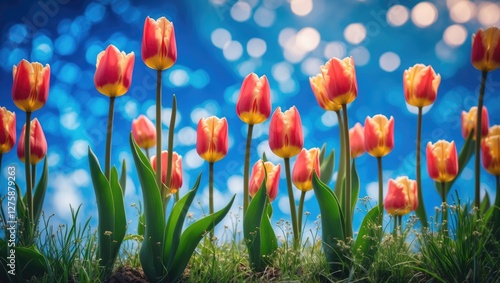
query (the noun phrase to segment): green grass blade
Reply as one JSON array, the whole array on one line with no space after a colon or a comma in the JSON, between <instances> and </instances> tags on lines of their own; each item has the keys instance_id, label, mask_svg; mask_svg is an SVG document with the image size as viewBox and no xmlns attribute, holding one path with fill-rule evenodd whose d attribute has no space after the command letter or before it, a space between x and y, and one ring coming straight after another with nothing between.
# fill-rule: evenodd
<instances>
[{"instance_id":1,"label":"green grass blade","mask_svg":"<svg viewBox=\"0 0 500 283\"><path fill-rule=\"evenodd\" d=\"M351 216L353 216L357 201L358 201L359 196L360 182L355 163L355 160L352 161L351 178L352 185L351 200ZM348 220L346 221L352 221L352 219Z\"/></svg>"},{"instance_id":2,"label":"green grass blade","mask_svg":"<svg viewBox=\"0 0 500 283\"><path fill-rule=\"evenodd\" d=\"M334 150L332 150L325 159L323 159L320 163L320 177L321 181L327 184L330 182L333 175L335 163L334 154Z\"/></svg>"},{"instance_id":3,"label":"green grass blade","mask_svg":"<svg viewBox=\"0 0 500 283\"><path fill-rule=\"evenodd\" d=\"M118 178L118 174L117 170L114 166L111 170L110 179L110 186L113 197L114 207L114 219L115 217L114 230L112 236L113 241L112 254L112 264L114 264L119 252L119 250L127 229L125 210L122 190Z\"/></svg>"},{"instance_id":4,"label":"green grass blade","mask_svg":"<svg viewBox=\"0 0 500 283\"><path fill-rule=\"evenodd\" d=\"M482 201L481 200L480 211L482 211L483 212L488 210L490 208L491 204L490 198L488 193L486 192L485 191L485 195Z\"/></svg>"},{"instance_id":5,"label":"green grass blade","mask_svg":"<svg viewBox=\"0 0 500 283\"><path fill-rule=\"evenodd\" d=\"M43 169L42 174L38 183L37 184L34 194L33 201L33 206L34 212L33 210L34 220L35 225L34 229L36 232L38 224L43 205L47 187L48 181L48 172L47 157L44 158Z\"/></svg>"},{"instance_id":6,"label":"green grass blade","mask_svg":"<svg viewBox=\"0 0 500 283\"><path fill-rule=\"evenodd\" d=\"M375 255L379 246L378 242L377 227L379 212L379 208L380 207L376 206L368 211L361 224L359 232L353 246L353 254L357 261L358 262L363 262L365 266L369 266L373 261Z\"/></svg>"},{"instance_id":7,"label":"green grass blade","mask_svg":"<svg viewBox=\"0 0 500 283\"><path fill-rule=\"evenodd\" d=\"M265 266L262 262L261 235L261 225L263 217L265 213L266 203L267 198L265 180L265 178L259 189L251 201L248 207L247 212L244 217L243 226L243 232L246 246L248 247L249 260L251 268L256 271L260 271L264 270Z\"/></svg>"}]
</instances>

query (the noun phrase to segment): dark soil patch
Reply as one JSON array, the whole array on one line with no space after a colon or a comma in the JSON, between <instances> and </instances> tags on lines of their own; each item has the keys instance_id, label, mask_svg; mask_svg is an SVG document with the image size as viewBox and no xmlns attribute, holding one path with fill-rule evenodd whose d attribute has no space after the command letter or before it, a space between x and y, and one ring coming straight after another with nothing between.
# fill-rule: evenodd
<instances>
[{"instance_id":1,"label":"dark soil patch","mask_svg":"<svg viewBox=\"0 0 500 283\"><path fill-rule=\"evenodd\" d=\"M106 283L145 283L149 282L143 272L141 268L134 268L126 266L120 266L106 281Z\"/></svg>"}]
</instances>

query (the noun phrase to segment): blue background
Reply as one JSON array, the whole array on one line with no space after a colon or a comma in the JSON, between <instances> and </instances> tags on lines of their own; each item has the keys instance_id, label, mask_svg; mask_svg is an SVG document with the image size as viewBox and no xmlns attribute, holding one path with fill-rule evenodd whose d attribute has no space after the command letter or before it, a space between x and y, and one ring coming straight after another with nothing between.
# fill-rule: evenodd
<instances>
[{"instance_id":1,"label":"blue background","mask_svg":"<svg viewBox=\"0 0 500 283\"><path fill-rule=\"evenodd\" d=\"M155 73L142 62L140 54L144 20L148 16L155 18L165 16L174 23L178 50L177 64L163 73L163 148L166 148L172 94L176 94L178 101L178 116L175 129L175 150L183 156L184 180L181 196L192 186L197 175L203 173L201 189L191 209L193 219L200 218L207 209L208 164L198 157L195 150L196 124L200 118L214 115L228 118L230 143L229 155L215 165L216 208L223 207L234 193L238 194L236 204L224 224L232 227L240 220L244 145L247 127L236 116L235 104L243 78L251 72L267 76L271 85L273 110L279 106L285 109L296 105L302 117L306 148L319 147L326 142L329 149L339 150L338 127L334 113L326 113L316 103L308 81L331 56L354 56L359 90L358 98L349 106L349 125L359 122L364 123L365 117L380 114L395 117L395 148L383 161L384 188L389 178L406 175L414 179L415 141L417 116L409 110L404 99L402 81L403 71L417 63L430 64L442 77L436 102L423 117L422 154L423 193L428 216L434 215L434 208L440 205L440 198L427 174L425 162L425 144L441 139L455 140L459 151L463 144L460 120L461 112L476 104L481 74L470 65L471 36L478 28L500 23L499 4L481 1L469 2L474 11L471 17L465 20L452 16L451 11L458 1L438 1L432 4L436 17L432 24L421 28L411 16L418 1L341 1L313 0L312 10L307 14L307 6L298 9L307 15L301 16L292 11L293 1L249 0L146 1L110 0L94 1L42 0L38 1L2 1L0 5L0 65L1 105L17 113L17 130L19 134L25 119L24 114L11 101L12 69L22 58L51 65L50 95L47 104L32 115L40 120L47 139L50 176L44 209L49 214L55 214L51 224L69 221L69 204L75 207L81 204L85 218L92 216L95 229L97 213L94 194L89 173L87 154L88 145L95 152L103 165L106 120L109 99L96 91L93 82L97 54L111 44L128 53L133 51L136 57L131 88L128 93L116 100L112 164L119 165L124 158L128 163L128 184L125 199L130 233L136 232L137 210L130 205L141 201L140 187L128 144L131 120L143 113L154 121ZM377 195L376 159L365 154L356 160L361 183L360 197ZM499 72L494 70L489 76L484 102L489 111L491 125L500 123ZM271 161L283 163L270 152L267 142L269 121L255 127L251 165L265 152ZM473 199L473 165L471 161L453 187L466 202ZM289 220L286 182L283 169L279 194L273 204L275 211L272 221ZM2 195L6 187L6 165L14 165L22 188L25 169L14 150L4 155L1 181ZM307 221L308 227L320 212L313 192L308 192L304 209L312 214ZM386 20L386 11L398 4L400 15L411 15L397 25ZM482 169L482 188L494 198L494 179ZM461 33L455 43L444 40L447 28L454 25ZM366 209L358 203L354 226L356 231ZM302 31L306 40L293 41L294 36Z\"/></svg>"}]
</instances>

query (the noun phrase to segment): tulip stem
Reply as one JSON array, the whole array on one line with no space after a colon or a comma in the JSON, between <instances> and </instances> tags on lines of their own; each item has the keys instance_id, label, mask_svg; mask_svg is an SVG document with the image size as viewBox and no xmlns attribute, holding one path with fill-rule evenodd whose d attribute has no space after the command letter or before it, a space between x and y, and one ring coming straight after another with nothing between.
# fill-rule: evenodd
<instances>
[{"instance_id":1,"label":"tulip stem","mask_svg":"<svg viewBox=\"0 0 500 283\"><path fill-rule=\"evenodd\" d=\"M166 214L166 193L162 185L162 170L161 153L162 143L161 139L162 131L162 120L161 116L162 106L162 96L161 98L162 91L161 87L162 81L162 70L157 70L156 95L156 156L156 181L161 197L163 205L163 209L164 217Z\"/></svg>"},{"instance_id":2,"label":"tulip stem","mask_svg":"<svg viewBox=\"0 0 500 283\"><path fill-rule=\"evenodd\" d=\"M382 161L382 157L377 157L378 173L378 181L379 188L378 193L378 197L379 217L379 226L380 226L382 230L383 224L383 180Z\"/></svg>"},{"instance_id":3,"label":"tulip stem","mask_svg":"<svg viewBox=\"0 0 500 283\"><path fill-rule=\"evenodd\" d=\"M398 215L394 215L394 225L393 235L394 241L397 237L397 232L399 216Z\"/></svg>"},{"instance_id":4,"label":"tulip stem","mask_svg":"<svg viewBox=\"0 0 500 283\"><path fill-rule=\"evenodd\" d=\"M480 149L482 130L482 112L484 95L487 75L489 71L482 71L482 77L479 95L477 111L477 115L475 131L476 138L475 147L475 206L477 209L478 218L482 217L481 216L480 205Z\"/></svg>"},{"instance_id":5,"label":"tulip stem","mask_svg":"<svg viewBox=\"0 0 500 283\"><path fill-rule=\"evenodd\" d=\"M344 205L345 210L344 214L345 216L346 234L346 238L353 238L352 218L351 213L351 169L350 162L351 158L350 153L349 127L347 111L347 105L342 103L343 121L344 136L345 166L345 207Z\"/></svg>"},{"instance_id":6,"label":"tulip stem","mask_svg":"<svg viewBox=\"0 0 500 283\"><path fill-rule=\"evenodd\" d=\"M249 175L250 159L251 143L254 125L253 124L249 124L248 126L248 130L246 144L245 151L244 172L244 182L243 186L244 190L243 199L243 216L245 216L249 203Z\"/></svg>"},{"instance_id":7,"label":"tulip stem","mask_svg":"<svg viewBox=\"0 0 500 283\"><path fill-rule=\"evenodd\" d=\"M303 222L302 224L303 214L303 210L305 199L306 191L301 191L301 195L299 203L298 214L298 226L299 234L302 235L302 228Z\"/></svg>"},{"instance_id":8,"label":"tulip stem","mask_svg":"<svg viewBox=\"0 0 500 283\"><path fill-rule=\"evenodd\" d=\"M149 149L147 148L145 148L145 152L148 160L150 160L150 158Z\"/></svg>"},{"instance_id":9,"label":"tulip stem","mask_svg":"<svg viewBox=\"0 0 500 283\"><path fill-rule=\"evenodd\" d=\"M446 191L446 182L441 182L441 189L442 207L442 231L443 233L447 233L448 229L447 224L447 210Z\"/></svg>"},{"instance_id":10,"label":"tulip stem","mask_svg":"<svg viewBox=\"0 0 500 283\"><path fill-rule=\"evenodd\" d=\"M24 139L24 149L25 165L26 185L26 189L28 216L28 231L27 241L26 245L31 245L33 240L34 232L34 223L33 200L33 189L31 180L30 159L31 151L30 153L31 120L31 116L32 112L28 111L26 113L26 127Z\"/></svg>"},{"instance_id":11,"label":"tulip stem","mask_svg":"<svg viewBox=\"0 0 500 283\"><path fill-rule=\"evenodd\" d=\"M3 155L4 154L0 153L0 173L2 170L2 161ZM0 175L1 177L1 173Z\"/></svg>"},{"instance_id":12,"label":"tulip stem","mask_svg":"<svg viewBox=\"0 0 500 283\"><path fill-rule=\"evenodd\" d=\"M335 186L334 191L338 199L342 202L345 195L343 192L342 188L343 182L345 175L345 168L344 164L345 160L345 143L343 137L344 125L340 111L335 111L335 112L337 116L339 128L340 144L340 152L339 163L340 165L337 173L337 177Z\"/></svg>"},{"instance_id":13,"label":"tulip stem","mask_svg":"<svg viewBox=\"0 0 500 283\"><path fill-rule=\"evenodd\" d=\"M177 96L173 95L171 115L168 136L168 146L167 163L168 165L166 175L166 185L171 189L170 187L172 170L173 166L172 161L173 157L173 148L174 132L176 116L177 105L176 101L176 97ZM174 199L175 202L179 201L178 200L178 195L176 192ZM163 209L166 210L166 208Z\"/></svg>"},{"instance_id":14,"label":"tulip stem","mask_svg":"<svg viewBox=\"0 0 500 283\"><path fill-rule=\"evenodd\" d=\"M34 164L32 165L31 166L31 176L32 188L35 188L36 172L36 165Z\"/></svg>"},{"instance_id":15,"label":"tulip stem","mask_svg":"<svg viewBox=\"0 0 500 283\"><path fill-rule=\"evenodd\" d=\"M423 227L428 227L428 223L426 214L422 192L421 173L421 142L422 120L422 107L418 107L417 135L416 146L416 174L417 192L417 196L419 205L417 208L416 213L422 223Z\"/></svg>"},{"instance_id":16,"label":"tulip stem","mask_svg":"<svg viewBox=\"0 0 500 283\"><path fill-rule=\"evenodd\" d=\"M214 187L213 189L214 183L214 162L209 162L209 213L211 216L214 212L214 204L213 193ZM213 228L210 232L210 239L212 240L214 236Z\"/></svg>"},{"instance_id":17,"label":"tulip stem","mask_svg":"<svg viewBox=\"0 0 500 283\"><path fill-rule=\"evenodd\" d=\"M288 158L284 158L285 167L287 183L288 195L289 198L290 212L292 223L293 234L294 242L294 249L297 249L299 245L299 239L300 239L298 226L297 221L297 216L295 202L292 187L292 183L290 167L290 159Z\"/></svg>"},{"instance_id":18,"label":"tulip stem","mask_svg":"<svg viewBox=\"0 0 500 283\"><path fill-rule=\"evenodd\" d=\"M105 175L108 180L109 180L110 176L110 172L111 146L112 134L113 124L114 114L115 96L110 96L110 101L108 114L107 131L106 139L106 143L105 148L106 146L105 165Z\"/></svg>"}]
</instances>

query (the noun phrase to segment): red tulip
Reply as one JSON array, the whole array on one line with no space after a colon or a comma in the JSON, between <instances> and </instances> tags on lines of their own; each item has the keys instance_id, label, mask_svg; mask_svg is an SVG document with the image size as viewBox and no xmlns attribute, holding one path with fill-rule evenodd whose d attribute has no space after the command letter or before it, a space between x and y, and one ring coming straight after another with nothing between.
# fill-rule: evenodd
<instances>
[{"instance_id":1,"label":"red tulip","mask_svg":"<svg viewBox=\"0 0 500 283\"><path fill-rule=\"evenodd\" d=\"M196 150L200 157L209 162L213 163L225 157L228 151L228 126L226 118L221 119L214 116L207 118L203 118L199 120L197 131Z\"/></svg>"},{"instance_id":2,"label":"red tulip","mask_svg":"<svg viewBox=\"0 0 500 283\"><path fill-rule=\"evenodd\" d=\"M411 180L407 177L399 177L395 180L390 178L388 185L388 191L386 197L384 201L384 206L387 212L391 215L398 215L402 216L412 211L417 209L418 205L417 184L415 180Z\"/></svg>"},{"instance_id":3,"label":"red tulip","mask_svg":"<svg viewBox=\"0 0 500 283\"><path fill-rule=\"evenodd\" d=\"M317 76L309 78L311 88L320 107L324 109L325 110L338 111L342 109L342 105L340 104L335 103L334 101L329 98L327 91L325 88L324 79L322 74L321 73L317 75Z\"/></svg>"},{"instance_id":4,"label":"red tulip","mask_svg":"<svg viewBox=\"0 0 500 283\"><path fill-rule=\"evenodd\" d=\"M319 160L320 148L313 148L309 150L302 149L297 158L292 171L292 181L297 188L302 191L310 191L313 187L312 183L313 173L315 170L318 177L320 176L320 164Z\"/></svg>"},{"instance_id":5,"label":"red tulip","mask_svg":"<svg viewBox=\"0 0 500 283\"><path fill-rule=\"evenodd\" d=\"M150 68L157 70L164 70L173 66L177 58L177 52L175 34L173 23L168 20L164 17L160 17L159 19L155 20L149 17L147 17L145 21L143 35L141 52L144 63Z\"/></svg>"},{"instance_id":6,"label":"red tulip","mask_svg":"<svg viewBox=\"0 0 500 283\"><path fill-rule=\"evenodd\" d=\"M279 187L280 173L280 164L275 165L268 161L264 162L262 160L258 160L254 165L252 169L252 173L250 178L249 189L249 193L253 198L258 191L263 181L266 176L266 191L270 201L272 202L276 197L278 192Z\"/></svg>"},{"instance_id":7,"label":"red tulip","mask_svg":"<svg viewBox=\"0 0 500 283\"><path fill-rule=\"evenodd\" d=\"M12 98L16 106L20 109L26 112L32 112L44 106L48 98L50 79L50 67L47 63L44 68L41 63L35 62L31 63L23 59L18 65L13 67L13 77Z\"/></svg>"},{"instance_id":8,"label":"red tulip","mask_svg":"<svg viewBox=\"0 0 500 283\"><path fill-rule=\"evenodd\" d=\"M112 97L121 96L127 92L130 88L135 57L134 53L125 54L125 52L121 52L113 45L109 45L106 49L98 54L97 58L96 69L94 77L94 82L96 87L99 92L107 96Z\"/></svg>"},{"instance_id":9,"label":"red tulip","mask_svg":"<svg viewBox=\"0 0 500 283\"><path fill-rule=\"evenodd\" d=\"M487 136L482 141L482 163L484 168L491 174L496 176L500 175L500 125L495 125L490 128Z\"/></svg>"},{"instance_id":10,"label":"red tulip","mask_svg":"<svg viewBox=\"0 0 500 283\"><path fill-rule=\"evenodd\" d=\"M289 110L282 112L280 107L277 108L273 114L270 122L269 131L269 145L271 150L278 156L284 158L289 158L298 154L303 147L304 140L300 115L296 107L292 106Z\"/></svg>"},{"instance_id":11,"label":"red tulip","mask_svg":"<svg viewBox=\"0 0 500 283\"><path fill-rule=\"evenodd\" d=\"M42 128L37 118L36 118L30 122L30 164L35 165L44 158L47 152L47 144L45 136ZM25 160L24 144L25 138L26 124L25 124L20 135L17 150L18 157L23 163Z\"/></svg>"},{"instance_id":12,"label":"red tulip","mask_svg":"<svg viewBox=\"0 0 500 283\"><path fill-rule=\"evenodd\" d=\"M182 157L175 152L172 153L172 167L170 183L168 186L166 183L167 172L169 167L168 160L168 151L164 150L161 154L162 182L164 184L169 188L171 194L175 194L182 186L183 179L182 166ZM156 155L152 156L150 161L154 171L156 171Z\"/></svg>"},{"instance_id":13,"label":"red tulip","mask_svg":"<svg viewBox=\"0 0 500 283\"><path fill-rule=\"evenodd\" d=\"M417 107L422 107L430 105L436 100L437 92L441 80L441 76L436 74L432 67L421 64L417 64L404 71L403 80L404 91L406 102L410 105Z\"/></svg>"},{"instance_id":14,"label":"red tulip","mask_svg":"<svg viewBox=\"0 0 500 283\"><path fill-rule=\"evenodd\" d=\"M472 139L476 140L475 130L477 122L477 107L474 106L470 108L469 112L462 111L461 121L462 123L462 134L465 139L467 139L470 133L473 132ZM481 136L484 137L488 135L489 119L487 108L484 106L482 107L481 128Z\"/></svg>"},{"instance_id":15,"label":"red tulip","mask_svg":"<svg viewBox=\"0 0 500 283\"><path fill-rule=\"evenodd\" d=\"M457 177L458 173L458 163L457 150L454 141L450 142L444 140L440 140L433 144L430 141L427 145L426 150L427 165L428 171L430 178L437 182L447 182L451 181Z\"/></svg>"},{"instance_id":16,"label":"red tulip","mask_svg":"<svg viewBox=\"0 0 500 283\"><path fill-rule=\"evenodd\" d=\"M473 66L477 69L481 71L491 71L496 69L500 67L500 29L494 26L488 28L485 30L480 29L473 35L472 40L472 46L471 59Z\"/></svg>"},{"instance_id":17,"label":"red tulip","mask_svg":"<svg viewBox=\"0 0 500 283\"><path fill-rule=\"evenodd\" d=\"M134 139L139 147L146 149L150 148L156 145L156 131L155 126L145 115L141 115L137 119L132 120L132 134Z\"/></svg>"},{"instance_id":18,"label":"red tulip","mask_svg":"<svg viewBox=\"0 0 500 283\"><path fill-rule=\"evenodd\" d=\"M251 124L258 124L263 122L268 119L271 111L270 89L268 81L265 75L259 78L255 73L250 73L244 80L242 85L236 107L237 114L244 123Z\"/></svg>"},{"instance_id":19,"label":"red tulip","mask_svg":"<svg viewBox=\"0 0 500 283\"><path fill-rule=\"evenodd\" d=\"M394 120L392 116L388 120L386 116L378 114L373 117L374 118L367 117L365 121L364 130L364 143L366 152L372 156L377 157L382 157L390 153L394 146Z\"/></svg>"},{"instance_id":20,"label":"red tulip","mask_svg":"<svg viewBox=\"0 0 500 283\"><path fill-rule=\"evenodd\" d=\"M1 107L0 110L0 154L6 153L12 149L15 143L16 139L16 116L14 112L8 111L5 107Z\"/></svg>"},{"instance_id":21,"label":"red tulip","mask_svg":"<svg viewBox=\"0 0 500 283\"><path fill-rule=\"evenodd\" d=\"M360 123L356 123L349 131L350 141L350 152L351 158L355 158L360 156L365 152L364 137L364 131L363 127Z\"/></svg>"}]
</instances>

